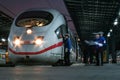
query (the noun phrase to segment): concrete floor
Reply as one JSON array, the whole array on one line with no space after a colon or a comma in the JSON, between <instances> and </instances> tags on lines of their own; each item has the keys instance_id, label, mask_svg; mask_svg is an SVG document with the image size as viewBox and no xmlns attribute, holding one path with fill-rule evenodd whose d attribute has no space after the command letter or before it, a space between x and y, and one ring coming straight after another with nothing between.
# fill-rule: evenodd
<instances>
[{"instance_id":1,"label":"concrete floor","mask_svg":"<svg viewBox=\"0 0 120 80\"><path fill-rule=\"evenodd\" d=\"M67 66L59 66L55 67L49 66L27 66L21 65L14 67L0 67L0 80L120 80L120 64L105 64L104 66L100 66L88 65L87 66L82 64L75 64L69 67Z\"/></svg>"}]
</instances>

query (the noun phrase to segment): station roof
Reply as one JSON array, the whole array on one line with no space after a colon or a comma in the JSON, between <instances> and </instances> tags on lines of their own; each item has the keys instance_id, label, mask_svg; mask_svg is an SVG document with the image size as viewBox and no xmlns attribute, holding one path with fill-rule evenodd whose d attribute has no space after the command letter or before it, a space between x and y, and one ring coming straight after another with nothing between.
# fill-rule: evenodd
<instances>
[{"instance_id":1,"label":"station roof","mask_svg":"<svg viewBox=\"0 0 120 80\"><path fill-rule=\"evenodd\" d=\"M115 19L120 17L120 13L119 11L120 7L120 3L119 0L64 0L70 14L74 22L75 26L80 38L83 40L87 39L91 39L92 36L90 35L94 32L103 31L105 33L105 37L109 32L109 30L115 28L114 30L115 38L120 38L120 29L119 24L118 22L117 27L114 27L114 26L113 22L114 24ZM118 20L119 22L119 19Z\"/></svg>"},{"instance_id":2,"label":"station roof","mask_svg":"<svg viewBox=\"0 0 120 80\"><path fill-rule=\"evenodd\" d=\"M10 29L10 25L12 24L13 18L7 15L1 11L0 12L0 37L5 36L3 37L7 37Z\"/></svg>"}]
</instances>

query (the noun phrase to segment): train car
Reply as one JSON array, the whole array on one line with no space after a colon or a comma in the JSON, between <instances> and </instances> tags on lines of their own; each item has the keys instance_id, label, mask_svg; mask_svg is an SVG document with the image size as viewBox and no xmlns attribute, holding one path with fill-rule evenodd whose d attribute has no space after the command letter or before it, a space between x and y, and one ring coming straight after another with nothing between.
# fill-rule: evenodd
<instances>
[{"instance_id":1,"label":"train car","mask_svg":"<svg viewBox=\"0 0 120 80\"><path fill-rule=\"evenodd\" d=\"M16 16L16 17L13 22L11 26L11 27L8 39L8 46L9 62L13 64L15 64L21 61L21 62L26 60L30 62L31 63L35 63L50 64L54 64L60 61L64 60L64 48L63 37L65 34L70 32L67 26L66 20L62 14L58 11L53 9L33 9L22 12ZM73 36L72 33L70 33L72 41L72 45L73 45L71 53L71 62L75 62L76 60L76 55L75 50L76 52L75 46L76 42L75 44L74 34Z\"/></svg>"}]
</instances>

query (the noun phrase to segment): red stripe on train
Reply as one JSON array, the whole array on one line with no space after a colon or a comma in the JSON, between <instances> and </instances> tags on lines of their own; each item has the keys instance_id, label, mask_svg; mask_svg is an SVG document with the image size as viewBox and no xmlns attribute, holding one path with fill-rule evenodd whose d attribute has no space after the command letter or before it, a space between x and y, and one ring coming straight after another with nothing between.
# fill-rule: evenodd
<instances>
[{"instance_id":1,"label":"red stripe on train","mask_svg":"<svg viewBox=\"0 0 120 80\"><path fill-rule=\"evenodd\" d=\"M40 51L34 52L17 52L13 50L10 48L9 49L13 54L24 55L30 55L41 54L55 48L59 47L63 45L63 42L59 42L55 44L50 46L49 47L44 49Z\"/></svg>"}]
</instances>

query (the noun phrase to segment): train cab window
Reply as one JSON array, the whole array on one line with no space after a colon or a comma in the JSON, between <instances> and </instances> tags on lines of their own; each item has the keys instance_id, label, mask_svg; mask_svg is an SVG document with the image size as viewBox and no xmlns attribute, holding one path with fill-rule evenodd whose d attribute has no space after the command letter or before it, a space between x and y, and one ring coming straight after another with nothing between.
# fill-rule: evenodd
<instances>
[{"instance_id":1,"label":"train cab window","mask_svg":"<svg viewBox=\"0 0 120 80\"><path fill-rule=\"evenodd\" d=\"M19 27L42 27L49 24L53 19L53 17L51 13L44 11L27 11L29 12L25 12L20 15L16 20L15 24Z\"/></svg>"},{"instance_id":2,"label":"train cab window","mask_svg":"<svg viewBox=\"0 0 120 80\"><path fill-rule=\"evenodd\" d=\"M62 38L62 36L61 27L60 27L56 29L55 32L58 38L58 39Z\"/></svg>"}]
</instances>

